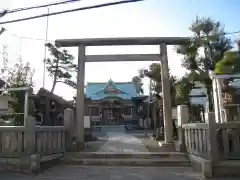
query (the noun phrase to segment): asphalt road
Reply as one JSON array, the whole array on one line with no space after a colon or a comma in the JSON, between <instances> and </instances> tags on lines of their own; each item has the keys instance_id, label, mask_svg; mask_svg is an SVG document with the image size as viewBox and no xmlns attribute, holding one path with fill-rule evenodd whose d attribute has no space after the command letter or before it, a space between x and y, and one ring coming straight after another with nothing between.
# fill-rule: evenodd
<instances>
[{"instance_id":1,"label":"asphalt road","mask_svg":"<svg viewBox=\"0 0 240 180\"><path fill-rule=\"evenodd\" d=\"M200 179L198 174L192 172L192 170L187 168L171 168L149 167L94 167L90 167L68 166L59 166L48 170L38 175L24 175L16 174L0 173L0 179L13 180L160 180L158 179L167 180L195 180Z\"/></svg>"},{"instance_id":2,"label":"asphalt road","mask_svg":"<svg viewBox=\"0 0 240 180\"><path fill-rule=\"evenodd\" d=\"M11 174L0 172L0 179L7 180L202 180L201 176L197 173L193 172L191 168L177 167L96 167L98 166L92 167L68 166L59 166L48 170L38 175L25 175ZM240 179L228 178L223 178L222 180L235 180ZM217 179L211 179L213 180L221 180Z\"/></svg>"}]
</instances>

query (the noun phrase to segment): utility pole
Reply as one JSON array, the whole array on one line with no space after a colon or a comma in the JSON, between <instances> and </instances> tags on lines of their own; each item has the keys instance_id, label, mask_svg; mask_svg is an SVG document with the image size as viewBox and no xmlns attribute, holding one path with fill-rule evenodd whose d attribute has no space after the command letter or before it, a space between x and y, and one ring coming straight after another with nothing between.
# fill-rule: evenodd
<instances>
[{"instance_id":1,"label":"utility pole","mask_svg":"<svg viewBox=\"0 0 240 180\"><path fill-rule=\"evenodd\" d=\"M45 79L46 77L45 78L46 74L46 64L45 60L46 60L47 47L45 45L48 40L48 31L49 21L49 17L50 16L47 16L46 21L45 37L44 48L44 63L43 78L43 88L45 88ZM50 12L49 8L47 8L47 11L48 15L49 15Z\"/></svg>"}]
</instances>

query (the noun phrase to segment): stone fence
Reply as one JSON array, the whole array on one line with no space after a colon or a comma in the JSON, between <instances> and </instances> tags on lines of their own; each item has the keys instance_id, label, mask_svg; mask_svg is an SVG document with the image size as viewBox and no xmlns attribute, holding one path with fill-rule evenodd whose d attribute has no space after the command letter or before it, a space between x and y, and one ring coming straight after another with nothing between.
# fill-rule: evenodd
<instances>
[{"instance_id":1,"label":"stone fence","mask_svg":"<svg viewBox=\"0 0 240 180\"><path fill-rule=\"evenodd\" d=\"M25 122L26 122L25 126L0 126L0 169L8 170L21 171L19 172L28 171L36 171L40 169L41 163L52 160L60 158L66 150L67 148L71 148L73 132L72 130L73 126L73 111L70 109L66 109L64 113L64 126L36 126L36 121L34 117L28 116Z\"/></svg>"},{"instance_id":2,"label":"stone fence","mask_svg":"<svg viewBox=\"0 0 240 180\"><path fill-rule=\"evenodd\" d=\"M219 176L231 174L239 175L240 159L240 121L236 121L221 123L216 123L214 113L210 112L205 114L206 123L188 123L188 107L184 105L178 106L178 117L179 139L178 147L180 151L184 151L188 153L188 156L192 162L194 167L200 170L206 177Z\"/></svg>"}]
</instances>

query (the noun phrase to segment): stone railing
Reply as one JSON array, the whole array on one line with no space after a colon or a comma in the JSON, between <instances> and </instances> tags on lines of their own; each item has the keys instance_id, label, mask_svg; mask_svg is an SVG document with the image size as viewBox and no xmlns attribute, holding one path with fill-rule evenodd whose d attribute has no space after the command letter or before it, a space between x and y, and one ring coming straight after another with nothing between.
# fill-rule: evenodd
<instances>
[{"instance_id":1,"label":"stone railing","mask_svg":"<svg viewBox=\"0 0 240 180\"><path fill-rule=\"evenodd\" d=\"M48 126L44 127L40 126L41 127L36 127L35 132L35 153L37 153L41 155L42 156L56 154L60 153L64 153L65 151L66 145L65 147L66 133L66 128L61 126L50 127Z\"/></svg>"},{"instance_id":2,"label":"stone railing","mask_svg":"<svg viewBox=\"0 0 240 180\"><path fill-rule=\"evenodd\" d=\"M36 123L35 118L29 116L27 122L29 122L27 127L15 126L0 126L0 157L21 157L28 154L38 154L42 157L48 155L56 154L59 153L63 153L65 150L65 133L66 128L63 126L35 126ZM30 124L33 126L29 126Z\"/></svg>"},{"instance_id":3,"label":"stone railing","mask_svg":"<svg viewBox=\"0 0 240 180\"><path fill-rule=\"evenodd\" d=\"M24 141L26 134L26 129L25 127L13 126L0 126L0 158L9 157L15 158L13 157L19 157L23 156L26 149L26 147L27 143L24 143Z\"/></svg>"},{"instance_id":4,"label":"stone railing","mask_svg":"<svg viewBox=\"0 0 240 180\"><path fill-rule=\"evenodd\" d=\"M185 144L187 152L191 154L205 158L209 158L210 154L209 153L209 147L207 139L208 139L208 124L195 123L193 124L185 124L183 125L184 133Z\"/></svg>"},{"instance_id":5,"label":"stone railing","mask_svg":"<svg viewBox=\"0 0 240 180\"><path fill-rule=\"evenodd\" d=\"M44 162L56 159L62 156L66 149L70 149L73 148L73 137L75 137L74 126L73 111L70 109L66 109L64 113L64 126L36 126L36 121L34 117L28 116L25 120L25 126L0 126L0 169L6 169L4 168L20 171L28 171L39 170L41 162Z\"/></svg>"},{"instance_id":6,"label":"stone railing","mask_svg":"<svg viewBox=\"0 0 240 180\"><path fill-rule=\"evenodd\" d=\"M240 122L230 122L226 123L219 123L215 124L213 129L210 124L206 123L185 124L182 126L184 131L185 146L188 153L208 159L223 160L228 160L232 159L236 160L240 160Z\"/></svg>"},{"instance_id":7,"label":"stone railing","mask_svg":"<svg viewBox=\"0 0 240 180\"><path fill-rule=\"evenodd\" d=\"M240 160L240 122L236 122L238 121L234 122L220 123L216 124L217 146L217 150L219 159L224 160Z\"/></svg>"},{"instance_id":8,"label":"stone railing","mask_svg":"<svg viewBox=\"0 0 240 180\"><path fill-rule=\"evenodd\" d=\"M240 122L236 121L234 122L216 123L214 113L210 112L205 114L205 119L206 123L188 123L188 107L183 105L178 107L178 127L179 139L178 146L180 151L187 152L189 157L193 164L200 164L200 168L205 176L210 177L214 174L226 173L230 172L228 167L234 167L230 164L234 162L230 160L240 160ZM231 172L237 173L238 169L234 172L231 168ZM236 161L234 161L235 165L236 165ZM221 167L222 169L218 168Z\"/></svg>"}]
</instances>

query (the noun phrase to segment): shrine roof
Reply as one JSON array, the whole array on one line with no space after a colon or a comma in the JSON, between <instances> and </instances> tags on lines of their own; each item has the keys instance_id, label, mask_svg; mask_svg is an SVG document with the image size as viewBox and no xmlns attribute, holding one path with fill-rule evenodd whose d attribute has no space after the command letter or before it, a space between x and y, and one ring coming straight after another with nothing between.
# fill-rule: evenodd
<instances>
[{"instance_id":1,"label":"shrine roof","mask_svg":"<svg viewBox=\"0 0 240 180\"><path fill-rule=\"evenodd\" d=\"M99 100L103 99L107 97L116 97L124 99L130 99L134 96L138 96L137 95L135 87L132 82L114 82L114 81L110 79L108 82L91 82L87 83L87 85L85 91L86 96L92 100Z\"/></svg>"}]
</instances>

